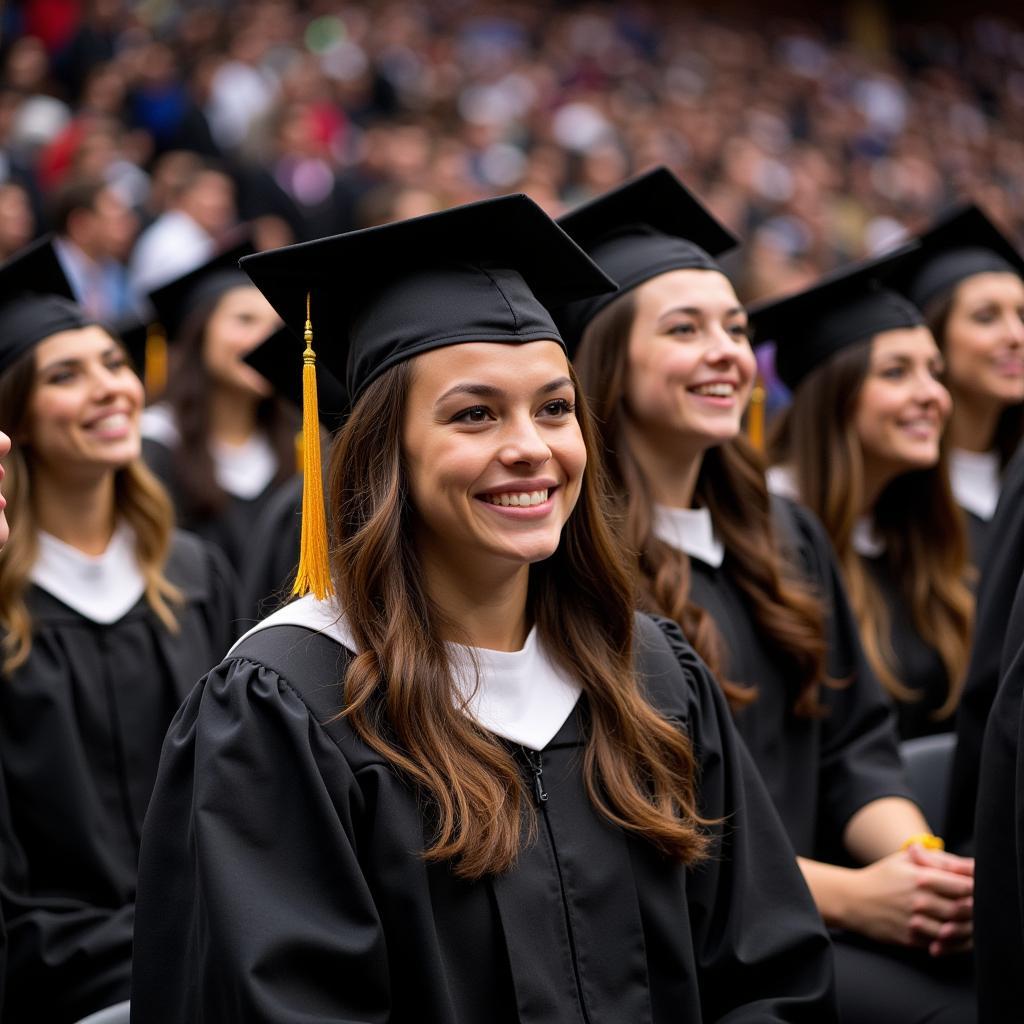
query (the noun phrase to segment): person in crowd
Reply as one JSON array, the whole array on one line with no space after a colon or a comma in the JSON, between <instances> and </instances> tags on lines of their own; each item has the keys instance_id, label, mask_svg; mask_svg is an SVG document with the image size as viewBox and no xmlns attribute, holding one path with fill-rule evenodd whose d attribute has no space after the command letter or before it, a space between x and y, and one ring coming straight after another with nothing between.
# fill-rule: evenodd
<instances>
[{"instance_id":1,"label":"person in crowd","mask_svg":"<svg viewBox=\"0 0 1024 1024\"><path fill-rule=\"evenodd\" d=\"M170 491L181 526L219 545L238 572L247 560L251 529L268 497L296 472L295 439L299 421L290 408L275 397L269 382L244 362L244 356L281 325L278 315L236 263L251 248L243 241L149 295L169 342L169 377L164 401L149 407L143 417L144 454L149 465Z\"/></svg>"},{"instance_id":2,"label":"person in crowd","mask_svg":"<svg viewBox=\"0 0 1024 1024\"><path fill-rule=\"evenodd\" d=\"M1004 473L1024 437L1024 257L977 206L971 204L948 213L920 237L921 248L893 283L919 308L945 359L944 383L953 399L948 429L950 477L954 496L967 515L973 560L978 567L983 563Z\"/></svg>"},{"instance_id":3,"label":"person in crowd","mask_svg":"<svg viewBox=\"0 0 1024 1024\"><path fill-rule=\"evenodd\" d=\"M904 250L841 270L794 296L764 303L750 310L759 339L775 342L777 374L793 393L792 405L776 420L770 445L772 486L798 497L821 519L836 551L867 655L896 706L901 736L905 739L951 729L969 658L974 606L970 585L966 526L951 491L942 444L943 431L951 413L951 398L943 383L946 363L916 306L880 282L910 255Z\"/></svg>"},{"instance_id":4,"label":"person in crowd","mask_svg":"<svg viewBox=\"0 0 1024 1024\"><path fill-rule=\"evenodd\" d=\"M22 248L31 240L35 228L33 213L26 189L18 183L13 181L0 182L0 258L5 260Z\"/></svg>"},{"instance_id":5,"label":"person in crowd","mask_svg":"<svg viewBox=\"0 0 1024 1024\"><path fill-rule=\"evenodd\" d=\"M715 685L675 625L635 615L628 571L607 526L595 430L547 306L609 290L611 283L526 196L512 196L247 258L242 264L293 329L321 339L316 354L345 384L352 410L330 453L330 561L322 515L306 517L300 570L313 592L262 622L197 687L170 730L143 840L132 1008L149 1023L302 1019L424 1020L833 1021L830 951L782 830Z\"/></svg>"},{"instance_id":6,"label":"person in crowd","mask_svg":"<svg viewBox=\"0 0 1024 1024\"><path fill-rule=\"evenodd\" d=\"M140 458L142 387L118 342L77 306L51 246L44 240L0 268L0 429L15 442L5 459L4 494L11 535L0 556L0 806L5 806L0 846L0 902L10 944L3 1021L67 1023L128 999L137 862L141 832L165 730L187 692L216 659L233 634L235 585L218 551L174 529L171 504Z\"/></svg>"},{"instance_id":7,"label":"person in crowd","mask_svg":"<svg viewBox=\"0 0 1024 1024\"><path fill-rule=\"evenodd\" d=\"M642 608L675 620L720 678L740 731L771 793L824 921L839 932L836 961L841 1017L850 1022L968 1021L973 1000L969 985L951 981L947 954L965 949L970 940L971 863L921 846L930 831L903 778L891 712L864 654L826 535L806 510L786 499L770 497L761 463L741 433L741 421L757 372L744 309L715 258L737 242L666 168L659 168L574 210L558 222L620 286L618 293L574 303L557 315L566 339L579 343L574 365L598 420L627 549L636 553Z\"/></svg>"},{"instance_id":8,"label":"person in crowd","mask_svg":"<svg viewBox=\"0 0 1024 1024\"><path fill-rule=\"evenodd\" d=\"M126 264L138 227L137 217L110 186L100 179L76 179L63 186L56 198L53 220L57 234L56 245L59 257L79 303L87 314L98 321L115 323L139 312L138 299L130 286Z\"/></svg>"}]
</instances>

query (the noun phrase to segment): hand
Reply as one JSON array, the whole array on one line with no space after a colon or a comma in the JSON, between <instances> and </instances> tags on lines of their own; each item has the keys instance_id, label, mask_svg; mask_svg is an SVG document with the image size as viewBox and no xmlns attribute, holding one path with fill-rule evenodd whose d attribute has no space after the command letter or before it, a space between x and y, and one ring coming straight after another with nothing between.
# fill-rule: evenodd
<instances>
[{"instance_id":1,"label":"hand","mask_svg":"<svg viewBox=\"0 0 1024 1024\"><path fill-rule=\"evenodd\" d=\"M973 860L913 846L906 850L896 852L856 871L847 914L847 926L852 930L879 941L928 949L931 956L941 956L970 949L973 932Z\"/></svg>"}]
</instances>

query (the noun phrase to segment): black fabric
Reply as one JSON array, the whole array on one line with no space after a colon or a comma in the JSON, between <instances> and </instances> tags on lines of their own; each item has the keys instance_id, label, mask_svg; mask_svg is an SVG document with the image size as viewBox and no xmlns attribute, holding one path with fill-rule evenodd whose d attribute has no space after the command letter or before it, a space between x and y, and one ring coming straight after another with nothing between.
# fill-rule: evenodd
<instances>
[{"instance_id":1,"label":"black fabric","mask_svg":"<svg viewBox=\"0 0 1024 1024\"><path fill-rule=\"evenodd\" d=\"M702 812L717 820L713 857L687 871L597 817L585 795L579 768L588 717L584 700L541 754L547 801L539 812L539 835L509 874L471 884L420 858L427 826L415 792L336 716L344 648L301 627L273 626L248 639L194 690L169 731L145 832L141 860L132 1002L133 1019L151 1024L317 1021L459 1024L730 1022L833 1021L830 949L784 834L715 685L678 630L639 620L639 657L651 702L691 735L698 761Z\"/></svg>"},{"instance_id":2,"label":"black fabric","mask_svg":"<svg viewBox=\"0 0 1024 1024\"><path fill-rule=\"evenodd\" d=\"M775 364L780 379L792 390L815 368L846 347L867 340L884 331L915 327L923 323L920 311L903 296L885 286L886 279L900 269L918 248L912 243L884 256L860 262L825 276L809 288L797 294L754 304L748 311L758 344L772 342L776 345Z\"/></svg>"},{"instance_id":3,"label":"black fabric","mask_svg":"<svg viewBox=\"0 0 1024 1024\"><path fill-rule=\"evenodd\" d=\"M614 285L549 217L525 194L475 202L442 212L277 249L244 258L240 263L298 339L303 337L308 301L317 357L344 384L351 404L386 369L423 352L460 343L484 341L518 344L545 339L562 342L546 306L614 290Z\"/></svg>"},{"instance_id":4,"label":"black fabric","mask_svg":"<svg viewBox=\"0 0 1024 1024\"><path fill-rule=\"evenodd\" d=\"M970 559L971 564L979 569L984 564L992 538L997 535L993 529L993 521L985 519L973 512L961 506L966 522Z\"/></svg>"},{"instance_id":5,"label":"black fabric","mask_svg":"<svg viewBox=\"0 0 1024 1024\"><path fill-rule=\"evenodd\" d=\"M726 660L723 674L736 683L757 687L757 700L735 714L736 725L754 759L797 854L820 860L847 862L840 838L851 817L868 803L890 795L914 800L899 758L895 726L891 708L861 649L857 627L826 535L808 511L785 499L772 497L779 540L794 570L814 588L827 610L828 669L830 677L843 685L822 687L819 696L826 713L820 718L797 717L792 710L798 691L791 674L765 640L739 587L734 583L727 561L719 570L691 557L691 600L710 614L722 637Z\"/></svg>"},{"instance_id":6,"label":"black fabric","mask_svg":"<svg viewBox=\"0 0 1024 1024\"><path fill-rule=\"evenodd\" d=\"M975 956L979 997L979 1018L983 1024L998 1024L1018 1017L1024 1002L1024 837L1024 699L1024 579L1020 581L1007 623L1005 652L998 686L984 732L978 780L975 837L976 874L975 891Z\"/></svg>"},{"instance_id":7,"label":"black fabric","mask_svg":"<svg viewBox=\"0 0 1024 1024\"><path fill-rule=\"evenodd\" d=\"M1012 645L1018 636L1007 628L1015 594L1024 572L1024 450L1016 455L1007 468L996 512L989 525L991 543L982 564L977 596L975 632L966 680L956 721L957 743L947 813L947 842L956 851L969 851L973 839L975 806L978 795L978 781L985 729L999 683L999 672L1002 659L1012 655Z\"/></svg>"},{"instance_id":8,"label":"black fabric","mask_svg":"<svg viewBox=\"0 0 1024 1024\"><path fill-rule=\"evenodd\" d=\"M6 1024L65 1024L128 997L137 862L141 832L166 728L195 681L220 657L232 639L234 584L220 557L196 539L179 533L174 538L165 575L183 591L185 603L177 612L181 631L170 634L142 599L114 625L96 625L34 585L26 595L35 626L32 651L26 664L0 678L0 767L9 814L9 835L4 845L0 895L9 938L7 994L2 1016Z\"/></svg>"},{"instance_id":9,"label":"black fabric","mask_svg":"<svg viewBox=\"0 0 1024 1024\"><path fill-rule=\"evenodd\" d=\"M253 526L248 547L249 552L242 570L243 613L259 620L271 613L289 598L299 559L301 534L302 476L297 476L286 482L268 499Z\"/></svg>"},{"instance_id":10,"label":"black fabric","mask_svg":"<svg viewBox=\"0 0 1024 1024\"><path fill-rule=\"evenodd\" d=\"M714 258L738 246L738 241L666 167L659 167L586 203L558 219L559 224L618 286L618 292L579 300L555 309L556 322L572 355L590 321L615 298L658 275L680 269L721 270Z\"/></svg>"},{"instance_id":11,"label":"black fabric","mask_svg":"<svg viewBox=\"0 0 1024 1024\"><path fill-rule=\"evenodd\" d=\"M883 555L878 557L862 557L862 561L879 591L889 616L892 646L900 680L920 697L912 701L894 701L900 739L905 740L927 735L952 731L954 718L934 719L933 714L946 702L949 684L945 666L937 650L924 641L913 622L911 613L899 581L893 578L891 567Z\"/></svg>"}]
</instances>

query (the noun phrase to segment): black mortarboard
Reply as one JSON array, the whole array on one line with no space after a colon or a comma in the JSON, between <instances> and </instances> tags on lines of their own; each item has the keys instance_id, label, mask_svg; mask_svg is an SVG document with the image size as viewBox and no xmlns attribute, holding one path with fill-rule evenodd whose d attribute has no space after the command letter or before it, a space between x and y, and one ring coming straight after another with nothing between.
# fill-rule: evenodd
<instances>
[{"instance_id":1,"label":"black mortarboard","mask_svg":"<svg viewBox=\"0 0 1024 1024\"><path fill-rule=\"evenodd\" d=\"M302 345L288 327L281 327L243 358L246 362L269 382L279 396L292 404L301 412L303 404ZM343 384L324 366L318 366L317 373L318 414L321 424L331 433L343 423L347 404Z\"/></svg>"},{"instance_id":2,"label":"black mortarboard","mask_svg":"<svg viewBox=\"0 0 1024 1024\"><path fill-rule=\"evenodd\" d=\"M188 319L196 310L236 287L246 287L252 284L238 266L239 260L254 252L250 239L246 238L219 252L208 261L185 274L163 284L149 293L148 297L154 309L156 319L162 327L168 339L173 342Z\"/></svg>"},{"instance_id":3,"label":"black mortarboard","mask_svg":"<svg viewBox=\"0 0 1024 1024\"><path fill-rule=\"evenodd\" d=\"M23 354L45 339L59 332L81 328L95 323L74 300L74 294L52 245L51 237L45 237L20 250L0 267L0 374Z\"/></svg>"},{"instance_id":4,"label":"black mortarboard","mask_svg":"<svg viewBox=\"0 0 1024 1024\"><path fill-rule=\"evenodd\" d=\"M892 285L903 293L922 310L935 298L948 292L966 278L982 273L1012 273L1024 278L1024 257L978 206L972 204L951 209L919 236L920 248L914 258L893 278Z\"/></svg>"},{"instance_id":5,"label":"black mortarboard","mask_svg":"<svg viewBox=\"0 0 1024 1024\"><path fill-rule=\"evenodd\" d=\"M557 321L570 350L577 345L588 323L617 296L662 273L682 269L721 270L714 258L740 243L666 167L659 167L585 204L560 218L558 223L617 284L620 291L575 302L556 310Z\"/></svg>"},{"instance_id":6,"label":"black mortarboard","mask_svg":"<svg viewBox=\"0 0 1024 1024\"><path fill-rule=\"evenodd\" d=\"M758 344L773 341L776 346L775 365L780 379L792 390L814 369L840 350L885 331L920 326L923 321L919 310L903 296L886 286L889 276L901 269L917 250L917 243L911 243L889 254L850 265L822 278L810 288L796 294L755 304L748 311Z\"/></svg>"},{"instance_id":7,"label":"black mortarboard","mask_svg":"<svg viewBox=\"0 0 1024 1024\"><path fill-rule=\"evenodd\" d=\"M343 384L353 404L369 383L393 365L427 351L463 342L486 341L521 343L544 339L562 341L547 306L614 290L614 284L542 210L526 195L512 195L473 203L437 213L285 247L242 259L241 265L297 336L302 337L307 315L307 294L319 357Z\"/></svg>"}]
</instances>

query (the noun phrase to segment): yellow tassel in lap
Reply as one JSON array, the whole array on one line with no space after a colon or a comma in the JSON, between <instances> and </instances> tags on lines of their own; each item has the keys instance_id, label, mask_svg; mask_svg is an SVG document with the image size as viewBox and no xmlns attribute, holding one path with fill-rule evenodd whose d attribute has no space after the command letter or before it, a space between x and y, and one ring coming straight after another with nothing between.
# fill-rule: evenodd
<instances>
[{"instance_id":1,"label":"yellow tassel in lap","mask_svg":"<svg viewBox=\"0 0 1024 1024\"><path fill-rule=\"evenodd\" d=\"M319 420L316 378L316 357L312 346L313 334L310 316L310 296L308 292L304 335L305 347L303 355L303 434L306 441L302 446L303 495L302 500L300 553L298 569L292 593L300 596L310 592L320 600L334 592L330 573L319 438Z\"/></svg>"}]
</instances>

